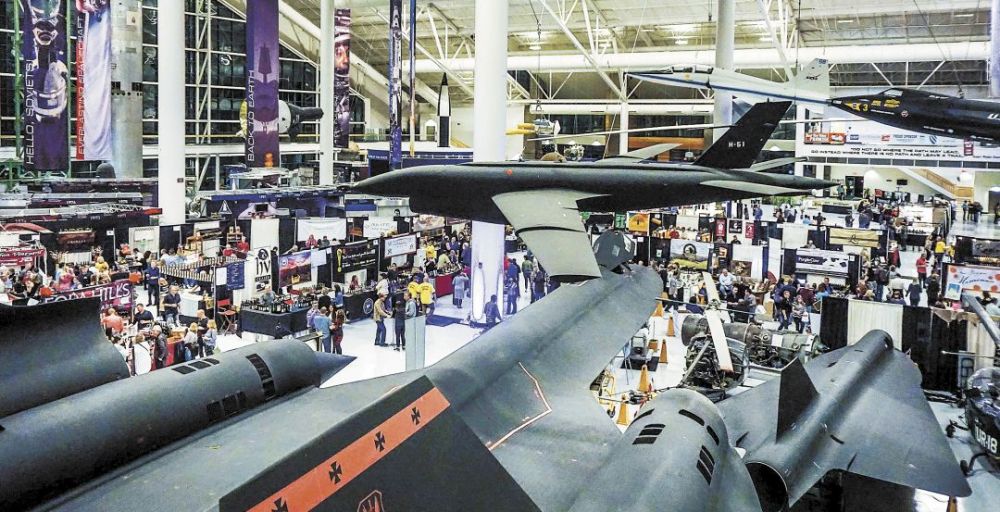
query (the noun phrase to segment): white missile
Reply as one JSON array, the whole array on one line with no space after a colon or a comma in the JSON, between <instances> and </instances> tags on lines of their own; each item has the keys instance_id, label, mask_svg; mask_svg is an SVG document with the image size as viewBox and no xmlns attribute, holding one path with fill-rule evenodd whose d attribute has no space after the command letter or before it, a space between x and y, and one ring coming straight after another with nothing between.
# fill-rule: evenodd
<instances>
[{"instance_id":1,"label":"white missile","mask_svg":"<svg viewBox=\"0 0 1000 512\"><path fill-rule=\"evenodd\" d=\"M720 91L755 102L764 101L792 101L814 105L826 105L830 97L829 90L829 63L824 59L815 59L790 80L785 82L775 82L732 71L724 70L702 65L675 65L665 70L653 73L628 73L632 78L667 85Z\"/></svg>"}]
</instances>

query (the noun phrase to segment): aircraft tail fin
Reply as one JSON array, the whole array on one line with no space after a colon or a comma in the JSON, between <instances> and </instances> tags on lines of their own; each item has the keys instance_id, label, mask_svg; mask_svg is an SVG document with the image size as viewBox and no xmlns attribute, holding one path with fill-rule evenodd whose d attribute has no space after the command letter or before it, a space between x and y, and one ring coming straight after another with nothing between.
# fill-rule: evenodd
<instances>
[{"instance_id":1,"label":"aircraft tail fin","mask_svg":"<svg viewBox=\"0 0 1000 512\"><path fill-rule=\"evenodd\" d=\"M817 58L813 60L798 72L790 81L793 86L798 90L820 93L827 96L829 95L830 85L829 70L830 66L826 59Z\"/></svg>"},{"instance_id":2,"label":"aircraft tail fin","mask_svg":"<svg viewBox=\"0 0 1000 512\"><path fill-rule=\"evenodd\" d=\"M817 392L802 363L797 358L781 372L778 402L777 428L776 435L780 439L782 435L792 428L803 413L818 396Z\"/></svg>"},{"instance_id":3,"label":"aircraft tail fin","mask_svg":"<svg viewBox=\"0 0 1000 512\"><path fill-rule=\"evenodd\" d=\"M697 165L722 169L745 169L752 165L791 104L791 102L768 102L756 104L694 162Z\"/></svg>"},{"instance_id":4,"label":"aircraft tail fin","mask_svg":"<svg viewBox=\"0 0 1000 512\"><path fill-rule=\"evenodd\" d=\"M426 377L419 377L342 421L219 500L220 512L288 510L476 510L537 511L538 507L492 455L434 384Z\"/></svg>"}]
</instances>

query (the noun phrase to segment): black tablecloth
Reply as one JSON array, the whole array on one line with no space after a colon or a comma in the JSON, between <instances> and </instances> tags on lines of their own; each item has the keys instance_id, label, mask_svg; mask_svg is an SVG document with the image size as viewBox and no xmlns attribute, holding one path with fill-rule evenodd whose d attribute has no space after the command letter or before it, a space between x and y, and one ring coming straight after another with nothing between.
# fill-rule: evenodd
<instances>
[{"instance_id":1,"label":"black tablecloth","mask_svg":"<svg viewBox=\"0 0 1000 512\"><path fill-rule=\"evenodd\" d=\"M239 312L241 326L243 331L266 335L278 338L306 330L307 326L307 308L292 312L276 314L244 309Z\"/></svg>"},{"instance_id":2,"label":"black tablecloth","mask_svg":"<svg viewBox=\"0 0 1000 512\"><path fill-rule=\"evenodd\" d=\"M346 317L349 322L360 320L372 316L374 306L374 302L377 298L373 290L368 292L362 292L350 295L345 295L344 300L344 309Z\"/></svg>"}]
</instances>

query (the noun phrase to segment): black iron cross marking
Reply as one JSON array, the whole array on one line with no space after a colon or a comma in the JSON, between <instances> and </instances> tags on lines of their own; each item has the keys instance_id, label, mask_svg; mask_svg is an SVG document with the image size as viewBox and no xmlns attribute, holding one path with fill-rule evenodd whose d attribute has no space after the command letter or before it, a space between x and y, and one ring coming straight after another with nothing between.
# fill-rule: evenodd
<instances>
[{"instance_id":1,"label":"black iron cross marking","mask_svg":"<svg viewBox=\"0 0 1000 512\"><path fill-rule=\"evenodd\" d=\"M415 426L420 424L421 415L419 409L413 406L411 415L411 419Z\"/></svg>"},{"instance_id":2,"label":"black iron cross marking","mask_svg":"<svg viewBox=\"0 0 1000 512\"><path fill-rule=\"evenodd\" d=\"M329 477L335 484L339 484L341 482L341 478L343 471L341 466L338 462L334 461L330 466Z\"/></svg>"},{"instance_id":3,"label":"black iron cross marking","mask_svg":"<svg viewBox=\"0 0 1000 512\"><path fill-rule=\"evenodd\" d=\"M281 498L279 498L273 502L275 507L272 512L289 512L288 506L286 502Z\"/></svg>"},{"instance_id":4,"label":"black iron cross marking","mask_svg":"<svg viewBox=\"0 0 1000 512\"><path fill-rule=\"evenodd\" d=\"M375 436L374 442L379 452L384 451L385 447L386 440L384 435L379 431Z\"/></svg>"}]
</instances>

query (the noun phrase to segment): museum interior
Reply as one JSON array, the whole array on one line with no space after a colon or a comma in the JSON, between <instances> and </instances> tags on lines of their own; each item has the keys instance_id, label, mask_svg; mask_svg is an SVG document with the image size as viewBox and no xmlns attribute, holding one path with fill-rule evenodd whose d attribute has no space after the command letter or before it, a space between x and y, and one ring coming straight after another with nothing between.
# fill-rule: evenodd
<instances>
[{"instance_id":1,"label":"museum interior","mask_svg":"<svg viewBox=\"0 0 1000 512\"><path fill-rule=\"evenodd\" d=\"M988 512L1000 505L1000 0L5 0L0 12L0 511L375 511Z\"/></svg>"}]
</instances>

